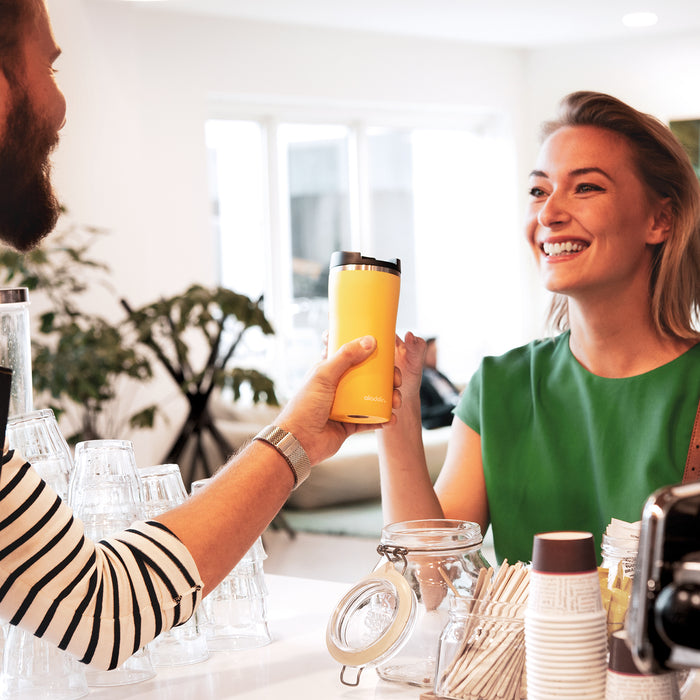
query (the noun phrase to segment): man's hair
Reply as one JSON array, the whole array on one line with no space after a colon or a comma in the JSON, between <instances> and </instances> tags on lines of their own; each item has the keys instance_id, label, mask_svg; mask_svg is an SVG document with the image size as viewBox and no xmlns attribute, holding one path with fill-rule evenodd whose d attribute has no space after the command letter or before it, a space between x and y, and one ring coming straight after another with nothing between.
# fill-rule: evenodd
<instances>
[{"instance_id":1,"label":"man's hair","mask_svg":"<svg viewBox=\"0 0 700 700\"><path fill-rule=\"evenodd\" d=\"M5 75L8 81L14 85L19 81L23 65L22 46L24 30L35 17L38 5L38 0L0 0L0 69Z\"/></svg>"},{"instance_id":2,"label":"man's hair","mask_svg":"<svg viewBox=\"0 0 700 700\"><path fill-rule=\"evenodd\" d=\"M650 279L650 299L653 322L661 333L681 338L700 340L700 329L697 325L700 308L700 183L686 151L668 126L653 116L638 111L614 97L596 92L579 91L570 94L561 101L559 117L543 124L541 137L545 138L560 128L570 126L593 126L611 131L624 137L629 144L639 177L650 195L669 200L673 219L671 231L666 241L655 246ZM568 328L568 302L566 297L556 294L548 314L553 327L562 330Z\"/></svg>"}]
</instances>

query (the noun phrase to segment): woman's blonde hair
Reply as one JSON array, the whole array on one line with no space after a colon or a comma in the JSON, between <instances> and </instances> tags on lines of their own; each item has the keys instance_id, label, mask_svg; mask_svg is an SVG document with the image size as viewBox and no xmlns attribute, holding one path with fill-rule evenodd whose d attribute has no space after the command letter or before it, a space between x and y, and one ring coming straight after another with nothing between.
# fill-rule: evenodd
<instances>
[{"instance_id":1,"label":"woman's blonde hair","mask_svg":"<svg viewBox=\"0 0 700 700\"><path fill-rule=\"evenodd\" d=\"M625 137L631 148L640 178L651 193L660 198L670 200L673 222L671 231L666 241L655 247L650 278L650 299L653 322L661 334L687 339L700 339L698 320L700 308L700 183L687 153L670 128L653 116L639 112L616 98L602 93L582 91L569 94L561 101L559 117L542 125L542 139L564 126L594 126L612 131ZM555 295L547 318L553 329L560 331L569 328L567 296Z\"/></svg>"}]
</instances>

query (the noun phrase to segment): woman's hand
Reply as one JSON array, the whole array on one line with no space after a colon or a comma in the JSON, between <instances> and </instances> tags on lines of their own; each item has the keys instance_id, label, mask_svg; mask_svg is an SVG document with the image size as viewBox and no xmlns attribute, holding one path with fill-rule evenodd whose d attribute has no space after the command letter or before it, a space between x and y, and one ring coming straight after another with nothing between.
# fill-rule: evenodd
<instances>
[{"instance_id":1,"label":"woman's hand","mask_svg":"<svg viewBox=\"0 0 700 700\"><path fill-rule=\"evenodd\" d=\"M419 394L426 350L426 344L425 340L408 331L403 341L397 334L396 341L395 363L400 372L402 393L405 398Z\"/></svg>"},{"instance_id":2,"label":"woman's hand","mask_svg":"<svg viewBox=\"0 0 700 700\"><path fill-rule=\"evenodd\" d=\"M345 344L329 358L323 360L312 373L304 386L290 401L279 416L276 424L294 434L306 451L312 466L334 454L348 436L356 432L375 429L385 424L362 424L346 423L330 420L330 412L338 384L344 373L370 356L376 347L376 339L370 336L366 336ZM394 381L393 408L399 408L401 401L401 397L398 388L401 382L400 374L395 372ZM397 419L392 415L391 423Z\"/></svg>"}]
</instances>

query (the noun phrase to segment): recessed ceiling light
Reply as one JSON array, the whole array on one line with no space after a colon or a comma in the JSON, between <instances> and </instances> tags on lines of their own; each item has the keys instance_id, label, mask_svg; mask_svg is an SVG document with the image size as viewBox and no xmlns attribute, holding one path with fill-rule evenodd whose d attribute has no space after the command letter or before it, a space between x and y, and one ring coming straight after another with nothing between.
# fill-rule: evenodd
<instances>
[{"instance_id":1,"label":"recessed ceiling light","mask_svg":"<svg viewBox=\"0 0 700 700\"><path fill-rule=\"evenodd\" d=\"M622 21L625 26L634 28L641 27L647 27L655 25L658 21L658 16L652 12L633 12L635 13L630 13L623 16Z\"/></svg>"}]
</instances>

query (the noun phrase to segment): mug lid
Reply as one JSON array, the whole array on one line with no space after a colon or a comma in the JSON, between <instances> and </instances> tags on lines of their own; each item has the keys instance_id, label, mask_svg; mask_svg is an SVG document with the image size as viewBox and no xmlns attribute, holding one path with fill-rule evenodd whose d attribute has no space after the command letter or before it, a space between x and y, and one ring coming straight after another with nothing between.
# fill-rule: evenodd
<instances>
[{"instance_id":1,"label":"mug lid","mask_svg":"<svg viewBox=\"0 0 700 700\"><path fill-rule=\"evenodd\" d=\"M377 259L373 257L363 255L359 252L343 251L336 251L332 253L330 261L330 268L342 266L364 266L372 268L386 268L389 270L400 274L401 270L401 264L400 259L395 258L384 260Z\"/></svg>"},{"instance_id":2,"label":"mug lid","mask_svg":"<svg viewBox=\"0 0 700 700\"><path fill-rule=\"evenodd\" d=\"M362 579L341 599L327 624L326 643L331 656L345 667L363 667L383 662L400 651L412 632L416 620L417 602L415 594L404 577L388 562L381 567Z\"/></svg>"}]
</instances>

